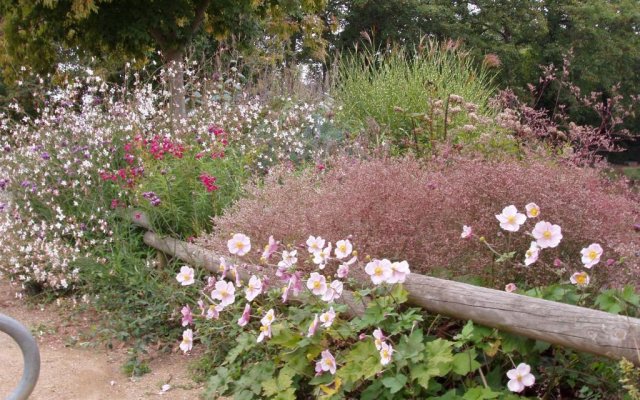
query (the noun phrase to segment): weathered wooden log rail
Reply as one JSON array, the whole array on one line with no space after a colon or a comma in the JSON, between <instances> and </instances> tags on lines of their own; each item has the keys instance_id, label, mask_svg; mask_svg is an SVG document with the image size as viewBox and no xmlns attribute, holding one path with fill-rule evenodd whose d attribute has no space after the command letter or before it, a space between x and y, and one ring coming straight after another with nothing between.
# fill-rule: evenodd
<instances>
[{"instance_id":1,"label":"weathered wooden log rail","mask_svg":"<svg viewBox=\"0 0 640 400\"><path fill-rule=\"evenodd\" d=\"M600 311L501 291L417 274L410 274L405 283L405 287L409 293L409 303L429 311L459 319L467 320L515 334L584 352L615 359L626 358L640 367L640 319L616 315ZM142 213L135 211L130 215L134 224L148 230L144 237L144 242L151 247L191 265L217 272L220 256L198 246L168 237L162 237L151 231L151 226L146 216ZM353 294L344 291L342 301L348 305L351 314L356 315L363 312L363 305L354 298ZM240 271L244 276L261 271L259 266L247 266L245 271Z\"/></svg>"}]
</instances>

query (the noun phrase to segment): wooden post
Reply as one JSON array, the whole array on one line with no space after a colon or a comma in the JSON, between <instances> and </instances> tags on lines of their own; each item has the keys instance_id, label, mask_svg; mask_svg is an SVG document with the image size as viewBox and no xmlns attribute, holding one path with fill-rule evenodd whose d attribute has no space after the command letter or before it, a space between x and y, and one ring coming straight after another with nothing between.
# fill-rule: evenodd
<instances>
[{"instance_id":1,"label":"wooden post","mask_svg":"<svg viewBox=\"0 0 640 400\"><path fill-rule=\"evenodd\" d=\"M640 319L616 315L601 311L465 284L411 273L404 284L409 293L409 302L432 312L472 321L508 332L585 352L616 359L625 358L640 366Z\"/></svg>"}]
</instances>

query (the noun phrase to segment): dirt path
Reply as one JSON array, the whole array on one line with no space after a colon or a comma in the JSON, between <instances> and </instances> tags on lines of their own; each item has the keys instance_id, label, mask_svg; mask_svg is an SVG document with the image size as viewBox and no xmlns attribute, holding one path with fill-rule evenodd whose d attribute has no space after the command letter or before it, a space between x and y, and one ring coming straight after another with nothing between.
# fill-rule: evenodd
<instances>
[{"instance_id":1,"label":"dirt path","mask_svg":"<svg viewBox=\"0 0 640 400\"><path fill-rule=\"evenodd\" d=\"M40 378L31 399L63 400L142 399L198 399L202 389L190 379L187 366L191 359L181 354L172 354L154 359L150 364L152 372L139 378L130 378L121 373L121 367L127 359L126 351L107 351L99 347L88 348L68 347L64 344L70 342L70 338L89 326L89 321L80 317L70 319L63 312L63 308L53 305L44 307L30 306L15 298L15 290L7 281L0 278L0 312L19 320L34 332L40 345L41 361ZM7 334L0 333L0 399L5 398L13 389L19 380L22 372L22 357L18 347ZM160 394L163 384L171 385L170 390Z\"/></svg>"}]
</instances>

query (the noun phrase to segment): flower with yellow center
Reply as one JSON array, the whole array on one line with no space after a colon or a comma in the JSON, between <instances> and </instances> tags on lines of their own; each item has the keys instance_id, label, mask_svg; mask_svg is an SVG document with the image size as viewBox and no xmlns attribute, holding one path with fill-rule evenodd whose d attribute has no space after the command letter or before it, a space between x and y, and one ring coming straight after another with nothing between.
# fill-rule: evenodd
<instances>
[{"instance_id":1,"label":"flower with yellow center","mask_svg":"<svg viewBox=\"0 0 640 400\"><path fill-rule=\"evenodd\" d=\"M588 285L590 281L589 275L585 272L576 272L571 276L570 281L571 283L576 285L580 287L584 287Z\"/></svg>"},{"instance_id":2,"label":"flower with yellow center","mask_svg":"<svg viewBox=\"0 0 640 400\"><path fill-rule=\"evenodd\" d=\"M312 272L307 282L307 288L314 294L318 296L323 296L327 290L327 286L326 279L323 275L319 274L320 273Z\"/></svg>"},{"instance_id":3,"label":"flower with yellow center","mask_svg":"<svg viewBox=\"0 0 640 400\"><path fill-rule=\"evenodd\" d=\"M243 256L249 252L251 248L251 245L249 237L245 235L240 233L236 233L228 242L227 244L229 252L234 255Z\"/></svg>"},{"instance_id":4,"label":"flower with yellow center","mask_svg":"<svg viewBox=\"0 0 640 400\"><path fill-rule=\"evenodd\" d=\"M599 262L603 252L602 246L597 243L593 243L586 247L581 250L582 259L583 265L584 263L585 268L591 268Z\"/></svg>"},{"instance_id":5,"label":"flower with yellow center","mask_svg":"<svg viewBox=\"0 0 640 400\"><path fill-rule=\"evenodd\" d=\"M373 283L376 285L386 282L391 278L393 273L392 264L389 260L385 259L381 260L375 259L365 266L365 271L370 277Z\"/></svg>"},{"instance_id":6,"label":"flower with yellow center","mask_svg":"<svg viewBox=\"0 0 640 400\"><path fill-rule=\"evenodd\" d=\"M539 221L535 226L531 233L536 240L537 245L540 249L551 248L557 247L561 240L563 236L559 225L555 225L545 221Z\"/></svg>"},{"instance_id":7,"label":"flower with yellow center","mask_svg":"<svg viewBox=\"0 0 640 400\"><path fill-rule=\"evenodd\" d=\"M342 259L347 257L352 253L353 247L350 241L348 239L346 240L341 240L336 243L335 255L337 259Z\"/></svg>"},{"instance_id":8,"label":"flower with yellow center","mask_svg":"<svg viewBox=\"0 0 640 400\"><path fill-rule=\"evenodd\" d=\"M500 222L500 227L507 231L514 232L518 231L521 225L525 223L526 219L526 215L519 213L514 205L509 205L503 209L501 214L495 215L496 219Z\"/></svg>"},{"instance_id":9,"label":"flower with yellow center","mask_svg":"<svg viewBox=\"0 0 640 400\"><path fill-rule=\"evenodd\" d=\"M531 218L535 218L539 216L540 212L540 208L534 203L530 203L525 206L527 217Z\"/></svg>"},{"instance_id":10,"label":"flower with yellow center","mask_svg":"<svg viewBox=\"0 0 640 400\"><path fill-rule=\"evenodd\" d=\"M386 365L390 363L392 358L393 350L392 346L390 344L386 343L382 343L380 351L381 363L382 365Z\"/></svg>"}]
</instances>

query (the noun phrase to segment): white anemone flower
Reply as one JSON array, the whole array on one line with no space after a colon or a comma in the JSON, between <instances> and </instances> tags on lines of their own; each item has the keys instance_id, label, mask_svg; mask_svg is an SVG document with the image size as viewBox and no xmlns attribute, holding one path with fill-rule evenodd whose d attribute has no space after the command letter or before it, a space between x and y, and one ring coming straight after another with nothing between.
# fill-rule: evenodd
<instances>
[{"instance_id":1,"label":"white anemone flower","mask_svg":"<svg viewBox=\"0 0 640 400\"><path fill-rule=\"evenodd\" d=\"M230 253L239 256L243 256L247 254L251 249L251 245L249 237L245 235L240 233L236 233L227 243L228 249Z\"/></svg>"},{"instance_id":2,"label":"white anemone flower","mask_svg":"<svg viewBox=\"0 0 640 400\"><path fill-rule=\"evenodd\" d=\"M600 262L600 259L603 253L603 249L600 244L596 243L591 243L588 247L581 249L582 261L583 265L584 263L585 268L591 268L595 265Z\"/></svg>"},{"instance_id":3,"label":"white anemone flower","mask_svg":"<svg viewBox=\"0 0 640 400\"><path fill-rule=\"evenodd\" d=\"M537 244L541 249L548 248L553 248L557 247L563 237L560 226L544 221L539 221L535 226L532 232L533 237L536 239Z\"/></svg>"},{"instance_id":4,"label":"white anemone flower","mask_svg":"<svg viewBox=\"0 0 640 400\"><path fill-rule=\"evenodd\" d=\"M370 277L372 281L375 285L378 285L389 280L392 276L393 272L390 261L386 259L381 260L375 259L365 266L365 271Z\"/></svg>"},{"instance_id":5,"label":"white anemone flower","mask_svg":"<svg viewBox=\"0 0 640 400\"><path fill-rule=\"evenodd\" d=\"M516 368L508 371L506 376L510 379L507 385L510 391L518 393L523 391L526 387L534 385L535 381L534 375L530 373L530 366L525 363L520 363Z\"/></svg>"},{"instance_id":6,"label":"white anemone flower","mask_svg":"<svg viewBox=\"0 0 640 400\"><path fill-rule=\"evenodd\" d=\"M506 231L515 232L519 230L521 225L525 223L526 219L526 215L519 213L514 205L509 205L503 209L501 214L496 215L496 217L500 223L500 227Z\"/></svg>"},{"instance_id":7,"label":"white anemone flower","mask_svg":"<svg viewBox=\"0 0 640 400\"><path fill-rule=\"evenodd\" d=\"M312 291L312 293L318 296L323 296L327 290L326 278L322 275L318 273L314 272L310 274L310 277L307 281L307 288Z\"/></svg>"}]
</instances>

